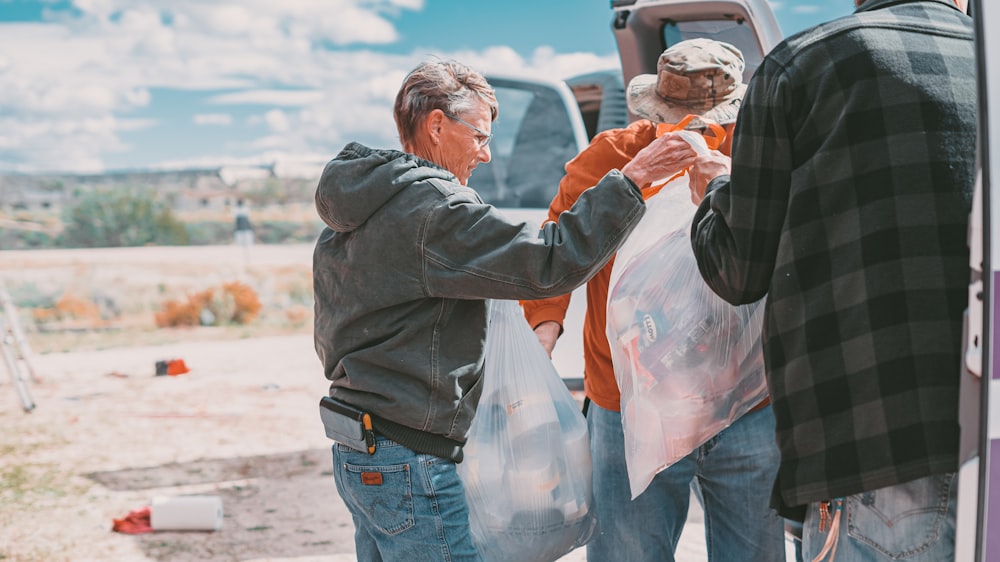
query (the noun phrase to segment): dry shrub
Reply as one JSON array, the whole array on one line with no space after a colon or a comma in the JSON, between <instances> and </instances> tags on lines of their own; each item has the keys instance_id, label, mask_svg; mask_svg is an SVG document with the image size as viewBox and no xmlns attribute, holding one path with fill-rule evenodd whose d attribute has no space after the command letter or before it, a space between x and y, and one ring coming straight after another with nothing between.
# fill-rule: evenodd
<instances>
[{"instance_id":1,"label":"dry shrub","mask_svg":"<svg viewBox=\"0 0 1000 562\"><path fill-rule=\"evenodd\" d=\"M45 323L54 321L58 319L57 312L54 308L32 308L31 313L32 317L36 323Z\"/></svg>"},{"instance_id":2,"label":"dry shrub","mask_svg":"<svg viewBox=\"0 0 1000 562\"><path fill-rule=\"evenodd\" d=\"M262 306L255 290L247 284L238 281L223 284L221 287L208 289L188 295L185 301L167 301L160 312L154 314L157 327L171 327L204 325L249 324L257 317Z\"/></svg>"},{"instance_id":3,"label":"dry shrub","mask_svg":"<svg viewBox=\"0 0 1000 562\"><path fill-rule=\"evenodd\" d=\"M228 295L233 299L235 306L235 310L231 317L231 321L240 324L247 324L253 321L259 313L262 305L254 289L248 285L237 281L224 284L222 287L223 292Z\"/></svg>"},{"instance_id":4,"label":"dry shrub","mask_svg":"<svg viewBox=\"0 0 1000 562\"><path fill-rule=\"evenodd\" d=\"M155 321L157 326L162 328L166 327L197 326L200 322L199 315L201 308L190 296L187 301L167 301L160 312L155 313Z\"/></svg>"},{"instance_id":5,"label":"dry shrub","mask_svg":"<svg viewBox=\"0 0 1000 562\"><path fill-rule=\"evenodd\" d=\"M300 305L293 305L285 310L286 321L293 327L300 327L305 326L310 318L312 312L310 308Z\"/></svg>"},{"instance_id":6,"label":"dry shrub","mask_svg":"<svg viewBox=\"0 0 1000 562\"><path fill-rule=\"evenodd\" d=\"M63 294L55 304L56 315L62 319L93 320L100 320L100 311L97 305L89 300L78 297L68 292Z\"/></svg>"},{"instance_id":7,"label":"dry shrub","mask_svg":"<svg viewBox=\"0 0 1000 562\"><path fill-rule=\"evenodd\" d=\"M79 297L69 292L64 292L58 300L49 307L31 308L32 319L37 323L49 324L54 323L66 323L88 325L99 325L102 320L100 308L96 303L88 299Z\"/></svg>"}]
</instances>

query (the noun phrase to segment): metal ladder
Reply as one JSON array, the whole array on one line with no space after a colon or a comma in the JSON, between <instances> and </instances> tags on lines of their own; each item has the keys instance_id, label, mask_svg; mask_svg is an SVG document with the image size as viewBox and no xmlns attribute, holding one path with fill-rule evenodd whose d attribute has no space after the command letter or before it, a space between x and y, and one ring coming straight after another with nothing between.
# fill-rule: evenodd
<instances>
[{"instance_id":1,"label":"metal ladder","mask_svg":"<svg viewBox=\"0 0 1000 562\"><path fill-rule=\"evenodd\" d=\"M10 296L1 280L0 283L0 327L0 346L11 378L25 412L30 412L36 407L28 388L28 378L37 383L40 379L30 361L31 351L20 324L17 310Z\"/></svg>"}]
</instances>

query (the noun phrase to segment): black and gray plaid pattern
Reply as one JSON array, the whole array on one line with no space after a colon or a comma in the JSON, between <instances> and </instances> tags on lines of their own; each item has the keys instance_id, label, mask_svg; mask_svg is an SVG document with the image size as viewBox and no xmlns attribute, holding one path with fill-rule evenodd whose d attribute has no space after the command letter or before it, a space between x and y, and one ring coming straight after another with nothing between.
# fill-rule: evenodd
<instances>
[{"instance_id":1,"label":"black and gray plaid pattern","mask_svg":"<svg viewBox=\"0 0 1000 562\"><path fill-rule=\"evenodd\" d=\"M777 487L780 505L795 506L899 483L957 467L957 392L962 316L967 297L968 271L967 225L971 204L976 136L976 88L972 22L948 0L874 0L853 15L797 34L772 50L751 81L736 127L732 176L714 179L694 221L692 240L703 276L716 292L733 303L751 302L768 293L764 348L782 458Z\"/></svg>"}]
</instances>

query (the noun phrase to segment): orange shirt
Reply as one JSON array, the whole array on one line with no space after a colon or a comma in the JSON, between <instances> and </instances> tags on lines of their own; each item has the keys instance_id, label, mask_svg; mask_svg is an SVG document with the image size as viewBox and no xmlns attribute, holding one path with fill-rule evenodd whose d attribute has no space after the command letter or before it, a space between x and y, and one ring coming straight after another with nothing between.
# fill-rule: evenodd
<instances>
[{"instance_id":1,"label":"orange shirt","mask_svg":"<svg viewBox=\"0 0 1000 562\"><path fill-rule=\"evenodd\" d=\"M561 212L570 208L582 192L595 185L609 170L621 168L658 136L657 125L647 120L637 120L625 128L604 131L595 136L590 145L566 165L566 174L560 184L558 193L550 205L548 219L557 222ZM583 331L585 391L590 400L607 410L620 411L621 396L614 373L610 347L606 334L606 311L610 276L614 261L613 257L586 285L587 304ZM546 321L555 321L562 327L570 302L571 294L548 299L522 302L527 320L532 328ZM749 411L757 411L771 402L768 396ZM638 186L643 189L649 188L649 184Z\"/></svg>"},{"instance_id":2,"label":"orange shirt","mask_svg":"<svg viewBox=\"0 0 1000 562\"><path fill-rule=\"evenodd\" d=\"M604 131L595 136L590 145L566 165L566 174L560 183L558 193L550 205L548 219L557 222L560 213L570 208L582 192L595 185L609 170L621 168L656 138L656 125L647 120L639 120L622 129ZM606 334L606 309L610 275L614 258L586 284L587 304L583 331L585 392L589 398L603 408L620 412L620 394L614 374L609 343ZM533 327L545 321L555 321L562 325L570 302L571 294L548 299L522 302L528 322Z\"/></svg>"}]
</instances>

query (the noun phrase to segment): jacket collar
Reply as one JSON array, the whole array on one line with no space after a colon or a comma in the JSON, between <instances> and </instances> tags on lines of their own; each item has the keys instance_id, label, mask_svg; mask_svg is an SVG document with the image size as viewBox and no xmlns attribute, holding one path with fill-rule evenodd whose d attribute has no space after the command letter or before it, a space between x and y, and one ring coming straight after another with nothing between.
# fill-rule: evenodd
<instances>
[{"instance_id":1,"label":"jacket collar","mask_svg":"<svg viewBox=\"0 0 1000 562\"><path fill-rule=\"evenodd\" d=\"M855 10L855 13L865 12L885 8L893 5L910 3L925 2L929 2L943 4L957 10L958 9L953 0L868 0Z\"/></svg>"}]
</instances>

